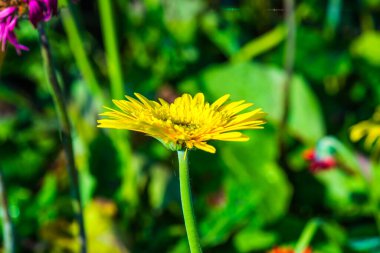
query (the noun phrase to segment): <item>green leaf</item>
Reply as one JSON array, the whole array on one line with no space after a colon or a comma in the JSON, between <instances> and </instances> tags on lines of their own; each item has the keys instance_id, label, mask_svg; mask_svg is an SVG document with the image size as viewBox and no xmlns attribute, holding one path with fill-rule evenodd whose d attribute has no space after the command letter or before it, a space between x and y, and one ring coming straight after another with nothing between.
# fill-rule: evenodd
<instances>
[{"instance_id":1,"label":"green leaf","mask_svg":"<svg viewBox=\"0 0 380 253\"><path fill-rule=\"evenodd\" d=\"M204 5L202 1L191 1L187 0L185 1L181 1L181 5L176 1L170 1L163 5L165 9L164 12L165 21L167 29L171 32L172 36L179 41L184 43L192 41L194 37L197 27L197 21L196 16L204 9Z\"/></svg>"},{"instance_id":2,"label":"green leaf","mask_svg":"<svg viewBox=\"0 0 380 253\"><path fill-rule=\"evenodd\" d=\"M209 246L214 246L222 243L226 241L234 230L236 229L248 220L260 199L260 193L254 191L250 184L247 183L243 184L235 180L227 178L224 184L224 189L228 197L227 201L223 207L216 210L212 210L209 214L200 224L202 245Z\"/></svg>"},{"instance_id":3,"label":"green leaf","mask_svg":"<svg viewBox=\"0 0 380 253\"><path fill-rule=\"evenodd\" d=\"M151 171L151 181L148 187L149 194L149 198L151 206L156 209L161 207L164 202L166 190L167 190L167 186L170 178L170 174L168 170L167 170L161 166L155 165L157 166L152 167L150 173Z\"/></svg>"},{"instance_id":4,"label":"green leaf","mask_svg":"<svg viewBox=\"0 0 380 253\"><path fill-rule=\"evenodd\" d=\"M202 244L212 246L225 242L232 234L236 230L250 222L254 221L258 228L274 221L285 214L289 200L291 190L284 174L276 164L277 151L276 144L277 137L274 129L269 126L265 130L253 132L246 133L252 140L248 142L238 143L225 143L217 149L223 164L228 168L230 176L226 175L222 183L222 190L226 198L223 204L217 208L215 208L205 217L201 223ZM266 145L262 145L265 141Z\"/></svg>"},{"instance_id":5,"label":"green leaf","mask_svg":"<svg viewBox=\"0 0 380 253\"><path fill-rule=\"evenodd\" d=\"M237 234L234 238L234 244L236 248L237 248L239 252L249 252L255 250L263 250L270 247L270 246L275 244L277 238L276 234L269 232L259 230L256 228L247 227L249 228L244 229Z\"/></svg>"},{"instance_id":6,"label":"green leaf","mask_svg":"<svg viewBox=\"0 0 380 253\"><path fill-rule=\"evenodd\" d=\"M184 81L180 87L183 91L194 93L199 90L204 91L210 98L215 100L227 93L231 94L231 100L239 100L243 99L255 103L256 107L261 107L268 114L267 118L273 123L278 124L281 119L284 112L284 84L286 75L284 71L276 67L254 63L242 63L238 64L227 64L214 66L204 71L196 78ZM289 116L288 126L294 135L306 142L315 142L324 135L325 129L320 107L317 99L304 79L300 75L295 75L292 80L291 85Z\"/></svg>"},{"instance_id":7,"label":"green leaf","mask_svg":"<svg viewBox=\"0 0 380 253\"><path fill-rule=\"evenodd\" d=\"M351 49L351 53L355 56L357 56L364 59L370 63L374 65L380 66L380 46L379 48L380 40L380 32L369 31L364 33L360 36L354 41L352 42Z\"/></svg>"},{"instance_id":8,"label":"green leaf","mask_svg":"<svg viewBox=\"0 0 380 253\"><path fill-rule=\"evenodd\" d=\"M317 99L314 95L312 91L304 79L298 76L295 76L292 81L290 103L288 127L292 132L294 136L297 136L306 141L315 142L319 139L325 135L325 129L320 107L319 103Z\"/></svg>"},{"instance_id":9,"label":"green leaf","mask_svg":"<svg viewBox=\"0 0 380 253\"><path fill-rule=\"evenodd\" d=\"M323 171L316 174L317 179L326 187L326 194L325 200L327 205L331 208L344 213L350 213L353 211L362 211L369 208L366 204L368 197L366 194L366 183L362 177L358 176L354 176L348 175L341 171L342 170L334 169L333 170Z\"/></svg>"},{"instance_id":10,"label":"green leaf","mask_svg":"<svg viewBox=\"0 0 380 253\"><path fill-rule=\"evenodd\" d=\"M258 196L259 200L256 204L255 208L255 213L261 218L263 222L271 222L282 216L286 212L291 190L290 186L282 170L277 166L276 161L277 155L276 142L277 138L273 130L267 129L267 130L254 133L247 133L252 138L249 142L224 145L222 149L222 159L235 176L235 180L240 184L246 184L250 187L246 191L247 199L249 194Z\"/></svg>"},{"instance_id":11,"label":"green leaf","mask_svg":"<svg viewBox=\"0 0 380 253\"><path fill-rule=\"evenodd\" d=\"M54 174L47 174L44 178L44 179L42 187L37 196L37 201L39 206L44 207L50 204L52 204L57 194L57 180Z\"/></svg>"}]
</instances>

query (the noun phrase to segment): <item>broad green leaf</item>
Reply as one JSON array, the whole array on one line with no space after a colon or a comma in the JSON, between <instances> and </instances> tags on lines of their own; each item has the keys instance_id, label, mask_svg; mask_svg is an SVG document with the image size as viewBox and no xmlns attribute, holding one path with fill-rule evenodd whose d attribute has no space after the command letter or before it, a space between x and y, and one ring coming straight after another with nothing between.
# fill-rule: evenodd
<instances>
[{"instance_id":1,"label":"broad green leaf","mask_svg":"<svg viewBox=\"0 0 380 253\"><path fill-rule=\"evenodd\" d=\"M284 174L275 162L277 156L276 139L277 141L275 130L269 126L265 130L247 133L252 141L241 143L225 143L217 149L223 164L227 167L228 173L220 184L225 193L226 199L223 205L211 211L201 222L202 242L208 246L216 245L225 242L231 235L233 231L253 220L257 223L259 227L274 221L285 214L289 200L291 190ZM261 145L265 139L267 145Z\"/></svg>"},{"instance_id":2,"label":"broad green leaf","mask_svg":"<svg viewBox=\"0 0 380 253\"><path fill-rule=\"evenodd\" d=\"M240 64L228 64L213 66L203 72L196 78L188 80L182 83L180 88L184 91L194 93L198 90L204 91L208 95L210 100L214 100L227 93L231 95L231 100L239 100L243 99L250 102L254 102L256 107L261 107L268 114L267 118L273 123L278 124L284 112L284 92L285 72L277 67L253 63L242 63ZM291 85L289 120L288 126L294 135L301 138L304 142L314 142L323 136L325 131L319 103L312 91L304 79L300 75L295 75L292 80Z\"/></svg>"},{"instance_id":3,"label":"broad green leaf","mask_svg":"<svg viewBox=\"0 0 380 253\"><path fill-rule=\"evenodd\" d=\"M291 90L290 101L290 106L288 126L293 133L293 135L297 136L306 141L315 142L319 139L324 136L325 130L324 123L320 108L319 102L306 82L303 78L297 76L293 78Z\"/></svg>"},{"instance_id":4,"label":"broad green leaf","mask_svg":"<svg viewBox=\"0 0 380 253\"><path fill-rule=\"evenodd\" d=\"M227 178L224 184L224 189L228 198L225 204L222 208L212 211L200 224L201 236L202 244L208 246L214 246L224 242L228 239L232 232L240 226L247 222L247 221L252 214L260 198L260 193L254 191L251 185L247 183L243 184L235 180Z\"/></svg>"},{"instance_id":5,"label":"broad green leaf","mask_svg":"<svg viewBox=\"0 0 380 253\"><path fill-rule=\"evenodd\" d=\"M255 207L255 214L259 216L264 222L271 222L285 214L291 192L290 186L282 170L276 165L277 153L278 149L276 148L277 140L274 130L269 128L262 131L258 131L254 133L250 132L247 133L251 140L247 142L233 144L223 145L222 150L222 159L236 178L234 179L241 184L249 184L252 195L258 194L260 200Z\"/></svg>"}]
</instances>

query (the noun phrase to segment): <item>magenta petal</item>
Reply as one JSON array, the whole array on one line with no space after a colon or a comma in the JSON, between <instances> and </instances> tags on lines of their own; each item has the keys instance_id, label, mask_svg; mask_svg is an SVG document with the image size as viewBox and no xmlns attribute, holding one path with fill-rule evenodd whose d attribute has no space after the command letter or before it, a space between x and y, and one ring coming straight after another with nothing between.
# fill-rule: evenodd
<instances>
[{"instance_id":1,"label":"magenta petal","mask_svg":"<svg viewBox=\"0 0 380 253\"><path fill-rule=\"evenodd\" d=\"M3 19L14 13L17 9L17 7L9 7L5 9L0 11L0 23L2 18Z\"/></svg>"},{"instance_id":2,"label":"magenta petal","mask_svg":"<svg viewBox=\"0 0 380 253\"><path fill-rule=\"evenodd\" d=\"M57 0L28 0L29 10L29 18L32 24L36 27L37 23L42 21L46 21L50 20L51 16L57 14Z\"/></svg>"},{"instance_id":3,"label":"magenta petal","mask_svg":"<svg viewBox=\"0 0 380 253\"><path fill-rule=\"evenodd\" d=\"M29 3L29 19L32 24L36 27L38 22L44 20L44 10L42 4L37 0L30 0Z\"/></svg>"},{"instance_id":4,"label":"magenta petal","mask_svg":"<svg viewBox=\"0 0 380 253\"><path fill-rule=\"evenodd\" d=\"M20 54L22 50L27 50L29 49L25 46L18 43L17 38L14 32L15 27L16 29L18 19L17 15L13 15L16 9L12 8L8 8L0 12L0 35L1 51L5 51L7 41L15 47L17 53Z\"/></svg>"},{"instance_id":5,"label":"magenta petal","mask_svg":"<svg viewBox=\"0 0 380 253\"><path fill-rule=\"evenodd\" d=\"M57 13L57 0L42 0L44 1L46 5L48 10L53 14L51 15L56 15Z\"/></svg>"},{"instance_id":6,"label":"magenta petal","mask_svg":"<svg viewBox=\"0 0 380 253\"><path fill-rule=\"evenodd\" d=\"M29 49L29 48L25 46L18 43L16 36L13 31L12 32L8 34L8 41L15 47L17 54L21 54L22 49L24 51L28 51Z\"/></svg>"}]
</instances>

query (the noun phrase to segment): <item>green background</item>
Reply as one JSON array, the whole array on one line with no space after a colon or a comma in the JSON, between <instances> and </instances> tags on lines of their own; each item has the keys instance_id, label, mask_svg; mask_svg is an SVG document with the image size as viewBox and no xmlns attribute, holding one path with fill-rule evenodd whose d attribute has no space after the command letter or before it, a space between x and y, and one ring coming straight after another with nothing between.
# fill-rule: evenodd
<instances>
[{"instance_id":1,"label":"green background","mask_svg":"<svg viewBox=\"0 0 380 253\"><path fill-rule=\"evenodd\" d=\"M295 2L294 10L295 27L287 27L285 7L283 1L151 0L116 0L82 1L75 4L61 0L59 15L46 24L57 72L64 91L73 129L74 146L84 205L89 252L156 252L183 253L189 251L181 212L176 154L164 148L158 141L141 134L95 128L103 105L112 106L111 100L138 92L151 99L161 97L169 101L185 92L193 95L202 91L210 103L227 93L231 94L231 100L247 100L268 113L264 130L244 131L252 139L246 143L209 142L217 148L216 155L196 150L189 153L191 182L196 215L204 252L266 252L276 245L296 245L306 224L319 224L309 243L315 251L325 253L380 252L380 224L376 225L380 200L375 173L378 162L370 155L374 152L348 140L351 126L370 117L380 103L380 1L305 0ZM0 164L7 190L10 213L15 229L18 252L77 252L75 237L78 230L73 218L65 160L60 141L59 126L43 67L37 32L29 22L22 20L16 32L21 43L31 48L18 57L11 45L0 56ZM312 173L302 153L306 150L332 144L338 165L330 170ZM294 55L293 76L286 71L286 55ZM286 48L288 30L295 32L295 47ZM283 89L289 77L289 95Z\"/></svg>"}]
</instances>

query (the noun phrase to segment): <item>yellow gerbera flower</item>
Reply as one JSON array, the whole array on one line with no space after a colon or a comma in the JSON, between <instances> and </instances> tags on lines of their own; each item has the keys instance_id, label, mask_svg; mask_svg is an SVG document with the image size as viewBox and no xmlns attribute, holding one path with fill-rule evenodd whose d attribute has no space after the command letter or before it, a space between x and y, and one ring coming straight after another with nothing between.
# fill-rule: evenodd
<instances>
[{"instance_id":1,"label":"yellow gerbera flower","mask_svg":"<svg viewBox=\"0 0 380 253\"><path fill-rule=\"evenodd\" d=\"M212 153L216 151L214 147L205 143L209 140L236 141L246 141L250 138L235 130L252 129L260 129L265 122L263 118L265 114L261 108L246 113L238 114L242 111L252 106L252 103L247 103L243 100L225 104L230 95L224 95L212 104L205 102L204 95L200 92L193 97L188 94L184 94L180 97L176 98L174 102L170 104L164 100L159 98L160 103L149 100L140 94L134 93L138 100L128 96L125 97L129 100L113 100L113 102L121 111L105 107L110 111L100 114L109 118L98 120L98 127L105 128L125 129L142 132L159 140L172 151L197 148Z\"/></svg>"}]
</instances>

